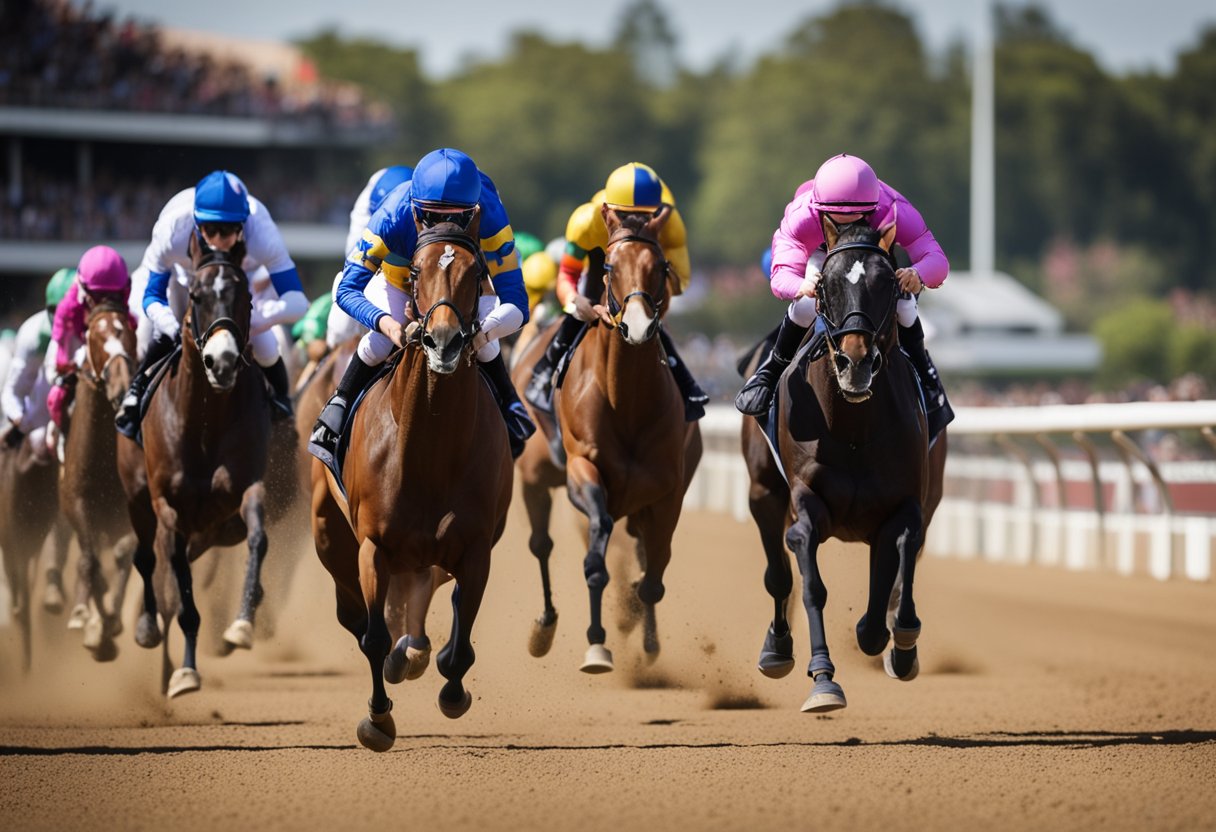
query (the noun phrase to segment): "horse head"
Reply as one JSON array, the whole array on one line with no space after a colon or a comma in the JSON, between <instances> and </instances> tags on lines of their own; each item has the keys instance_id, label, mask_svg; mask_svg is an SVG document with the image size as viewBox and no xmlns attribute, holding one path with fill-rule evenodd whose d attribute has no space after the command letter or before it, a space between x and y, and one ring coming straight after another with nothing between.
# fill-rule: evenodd
<instances>
[{"instance_id":1,"label":"horse head","mask_svg":"<svg viewBox=\"0 0 1216 832\"><path fill-rule=\"evenodd\" d=\"M441 223L428 227L419 224L417 245L410 268L409 291L414 319L420 323L419 337L430 370L444 375L454 373L464 351L471 348L479 325L478 310L482 281L488 277L488 269L479 244L480 211L475 211L467 228L454 223Z\"/></svg>"},{"instance_id":2,"label":"horse head","mask_svg":"<svg viewBox=\"0 0 1216 832\"><path fill-rule=\"evenodd\" d=\"M252 299L247 277L241 265L245 254L244 242L239 241L227 252L209 248L200 241L198 235L192 235L189 250L194 269L190 284L187 316L195 346L200 354L208 381L216 391L224 392L232 389L236 381L242 357L248 344L252 307Z\"/></svg>"},{"instance_id":3,"label":"horse head","mask_svg":"<svg viewBox=\"0 0 1216 832\"><path fill-rule=\"evenodd\" d=\"M603 215L609 234L609 241L605 249L604 278L606 302L609 314L625 342L636 346L647 341L657 333L669 293L670 267L658 241L660 231L672 214L671 206L664 205L656 212L620 212L604 207Z\"/></svg>"},{"instance_id":4,"label":"horse head","mask_svg":"<svg viewBox=\"0 0 1216 832\"><path fill-rule=\"evenodd\" d=\"M884 351L893 339L895 305L900 293L890 252L896 231L894 222L876 230L861 222L838 227L826 214L823 221L827 253L817 290L819 314L826 324L830 357L840 391L847 401L860 402L870 398L873 378L881 369Z\"/></svg>"},{"instance_id":5,"label":"horse head","mask_svg":"<svg viewBox=\"0 0 1216 832\"><path fill-rule=\"evenodd\" d=\"M103 300L94 305L88 316L86 333L87 365L93 380L102 391L116 412L130 385L135 365L136 340L127 306L115 300Z\"/></svg>"}]
</instances>

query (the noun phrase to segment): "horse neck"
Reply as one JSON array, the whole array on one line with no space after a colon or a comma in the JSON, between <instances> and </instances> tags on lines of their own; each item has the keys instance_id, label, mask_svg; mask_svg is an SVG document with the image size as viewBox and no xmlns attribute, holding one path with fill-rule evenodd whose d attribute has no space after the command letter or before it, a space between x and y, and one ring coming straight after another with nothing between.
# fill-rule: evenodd
<instances>
[{"instance_id":1,"label":"horse neck","mask_svg":"<svg viewBox=\"0 0 1216 832\"><path fill-rule=\"evenodd\" d=\"M458 424L464 419L474 422L476 416L478 373L475 367L463 360L453 373L445 375L429 371L422 348L411 348L409 353L402 357L401 364L394 373L390 389L391 407L398 431L399 440L403 440L414 430L427 426L428 442L443 441L440 437L449 437L467 445L472 437L452 429L454 422ZM432 430L428 423L443 423L444 430Z\"/></svg>"},{"instance_id":2,"label":"horse neck","mask_svg":"<svg viewBox=\"0 0 1216 832\"><path fill-rule=\"evenodd\" d=\"M89 448L91 453L97 453L101 447L116 447L116 433L113 426L114 412L107 397L100 378L94 380L82 378L77 386L76 403L74 408L69 443L74 439L85 447Z\"/></svg>"},{"instance_id":3,"label":"horse neck","mask_svg":"<svg viewBox=\"0 0 1216 832\"><path fill-rule=\"evenodd\" d=\"M614 330L601 325L596 334L601 352L604 371L600 379L600 384L612 410L620 420L628 423L649 422L654 421L656 405L660 400L657 394L665 380L661 361L660 340L657 335L640 345L630 345Z\"/></svg>"},{"instance_id":4,"label":"horse neck","mask_svg":"<svg viewBox=\"0 0 1216 832\"><path fill-rule=\"evenodd\" d=\"M832 435L851 444L859 444L885 425L885 418L890 416L879 403L886 399L888 376L886 368L873 379L871 385L872 394L869 399L859 402L849 402L844 397L830 363L832 359L830 352L826 357L810 363L806 377L816 396L827 427Z\"/></svg>"},{"instance_id":5,"label":"horse neck","mask_svg":"<svg viewBox=\"0 0 1216 832\"><path fill-rule=\"evenodd\" d=\"M230 429L231 425L225 425L221 419L211 418L219 403L237 389L225 394L216 393L207 379L201 353L197 345L187 332L182 333L182 354L175 378L166 379L166 383L174 383L178 416L185 430L189 433L216 432ZM183 409L181 402L187 403Z\"/></svg>"}]
</instances>

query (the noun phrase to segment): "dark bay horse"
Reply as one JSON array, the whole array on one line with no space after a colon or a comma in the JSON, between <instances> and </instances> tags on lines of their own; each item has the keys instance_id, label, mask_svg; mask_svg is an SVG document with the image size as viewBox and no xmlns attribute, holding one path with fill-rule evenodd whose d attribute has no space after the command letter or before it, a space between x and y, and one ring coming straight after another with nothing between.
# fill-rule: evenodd
<instances>
[{"instance_id":1,"label":"dark bay horse","mask_svg":"<svg viewBox=\"0 0 1216 832\"><path fill-rule=\"evenodd\" d=\"M644 649L651 658L659 652L654 606L664 595L663 575L671 556L671 540L680 515L684 493L700 459L702 447L698 424L685 422L683 403L656 335L670 294L670 269L656 240L671 211L667 207L652 217L624 226L615 212L604 212L610 235L605 257L605 307L601 324L591 327L572 357L564 385L555 393L554 408L561 427L566 460L564 471L552 457L547 440L538 431L518 460L531 533L528 546L540 564L545 609L535 623L529 647L533 656L545 655L551 646L558 616L551 597L549 558L554 544L548 530L552 503L551 489L565 483L571 503L590 520L589 547L583 563L590 596L589 646L581 670L590 673L609 672L614 666L602 622L602 596L609 579L605 555L615 520L628 517L627 532L635 539L637 559L643 573L634 590L644 621ZM552 331L529 342L512 374L521 391Z\"/></svg>"},{"instance_id":2,"label":"dark bay horse","mask_svg":"<svg viewBox=\"0 0 1216 832\"><path fill-rule=\"evenodd\" d=\"M59 465L53 454L35 451L29 436L25 436L15 448L0 446L0 547L10 599L11 611L21 630L23 669L29 670L32 658L31 601L33 575L30 567L35 562L47 536L55 524L58 511L57 493Z\"/></svg>"},{"instance_id":3,"label":"dark bay horse","mask_svg":"<svg viewBox=\"0 0 1216 832\"><path fill-rule=\"evenodd\" d=\"M894 224L877 231L861 223L839 227L823 219L828 252L818 290L819 310L828 334L826 356L809 363L805 377L794 361L779 381L778 441L783 479L755 419L743 419L743 449L751 480L750 504L768 560L764 585L774 600L775 613L760 656L759 670L769 677L785 676L794 665L793 646L786 614L794 579L781 537L795 555L802 575L803 600L809 617L812 655L808 671L815 684L801 710L819 713L845 707L846 701L829 655L823 617L827 594L817 561L819 545L829 538L870 544L870 581L868 605L856 628L857 643L866 655L881 655L893 635L894 648L883 657L890 676L909 681L919 673L916 645L921 626L913 599L913 576L929 522L941 498L947 436L940 434L931 449L915 371L898 346L894 317L898 290L889 253L895 234Z\"/></svg>"},{"instance_id":4,"label":"dark bay horse","mask_svg":"<svg viewBox=\"0 0 1216 832\"><path fill-rule=\"evenodd\" d=\"M503 533L511 494L513 472L505 425L493 397L475 365L473 347L482 282L488 275L478 242L479 220L475 218L467 231L448 223L421 230L412 263L410 292L416 327L396 366L371 386L349 425L350 441L341 472L349 500L344 498L332 474L319 462L313 462L313 528L318 556L335 581L338 621L356 637L371 669L373 692L357 734L361 745L380 752L393 746L396 731L385 686L386 672L408 666L406 638L393 645L384 614L391 576L402 575L429 596L435 566L454 577L452 636L437 658L438 671L448 680L438 695L439 710L451 719L464 715L473 701L462 680L475 660L470 636L488 578L491 549Z\"/></svg>"},{"instance_id":5,"label":"dark bay horse","mask_svg":"<svg viewBox=\"0 0 1216 832\"><path fill-rule=\"evenodd\" d=\"M153 647L162 639L155 617L158 609L167 622L175 605L186 642L182 665L173 674L166 693L171 697L199 689L202 683L195 664L200 619L194 597L190 562L215 545L231 546L245 540L249 552L240 613L224 634L224 641L232 647L251 648L255 613L263 595L260 574L267 548L263 485L270 431L269 402L262 372L247 359L252 296L241 265L245 251L241 242L230 253L203 251L193 237L191 248L194 270L183 328L181 361L170 370L154 393L142 424L144 444L142 456L130 441L120 445L120 466L132 523L140 540L134 562L145 583L144 606L135 637L140 646ZM172 570L178 603L172 602L168 579L154 580L154 571L164 575ZM146 463L146 479L136 467L141 455ZM152 530L154 561L147 540Z\"/></svg>"},{"instance_id":6,"label":"dark bay horse","mask_svg":"<svg viewBox=\"0 0 1216 832\"><path fill-rule=\"evenodd\" d=\"M102 301L88 314L86 336L86 361L80 372L70 426L65 445L63 475L59 490L60 509L73 528L80 546L76 606L93 604L84 631L84 644L99 661L113 658L117 653L113 638L121 632L121 609L135 545L117 467L117 433L113 422L118 407L130 384L136 356L136 336L125 304ZM115 586L108 597L99 554L106 542L114 545Z\"/></svg>"}]
</instances>

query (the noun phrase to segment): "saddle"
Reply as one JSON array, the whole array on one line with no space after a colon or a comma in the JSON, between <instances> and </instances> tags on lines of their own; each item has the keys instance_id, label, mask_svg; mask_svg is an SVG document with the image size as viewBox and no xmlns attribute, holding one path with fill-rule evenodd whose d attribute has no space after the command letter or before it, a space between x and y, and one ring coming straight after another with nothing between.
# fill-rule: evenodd
<instances>
[{"instance_id":1,"label":"saddle","mask_svg":"<svg viewBox=\"0 0 1216 832\"><path fill-rule=\"evenodd\" d=\"M795 373L792 383L796 400L807 394L814 400L814 394L805 380L808 364L828 354L826 327L821 318L817 318L810 336L803 342L784 374ZM783 385L779 382L774 389L768 412L755 418L760 427L778 470L788 484L788 477L782 465L778 445L777 430ZM767 359L775 341L777 329L740 360L740 375L746 374L747 360L759 350L761 362ZM815 439L813 434L799 439Z\"/></svg>"},{"instance_id":2,"label":"saddle","mask_svg":"<svg viewBox=\"0 0 1216 832\"><path fill-rule=\"evenodd\" d=\"M137 414L135 442L142 448L142 423L156 391L165 377L176 368L180 361L183 348L179 340L173 350L150 368L152 375L147 387L140 401Z\"/></svg>"}]
</instances>

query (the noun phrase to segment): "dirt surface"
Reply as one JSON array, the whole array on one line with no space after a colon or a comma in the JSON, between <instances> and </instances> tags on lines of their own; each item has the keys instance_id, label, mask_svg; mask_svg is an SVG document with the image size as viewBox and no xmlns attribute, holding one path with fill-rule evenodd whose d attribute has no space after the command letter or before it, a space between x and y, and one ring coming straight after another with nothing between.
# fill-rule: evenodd
<instances>
[{"instance_id":1,"label":"dirt surface","mask_svg":"<svg viewBox=\"0 0 1216 832\"><path fill-rule=\"evenodd\" d=\"M274 629L249 652L221 658L202 641L202 691L166 704L159 693L160 653L134 646L129 615L115 663L95 664L60 619L38 612L34 671L24 679L17 670L18 642L12 630L0 630L0 818L1 829L342 829L346 828L660 830L835 828L1211 829L1216 818L1216 586L926 558L917 574L922 675L910 684L893 681L855 646L852 629L865 603L866 560L863 549L828 544L824 558L829 639L849 708L819 717L798 712L810 688L805 614L793 615L798 669L784 680L763 679L753 667L772 611L762 583L763 559L754 528L714 514L684 514L658 615L663 654L650 666L641 657L641 631L621 632L618 594L631 580L628 558L616 551L607 605L616 672L602 677L580 674L587 620L581 541L573 511L562 501L555 513L554 600L562 616L550 655L536 660L525 651L532 620L542 609L538 571L526 548L522 505L516 500L474 636L478 659L466 680L475 700L459 722L445 719L434 705L441 681L433 667L419 680L392 687L399 740L381 756L359 747L354 736L370 690L366 660L333 616L332 583L303 543L292 588ZM200 604L206 629L221 632L238 592L224 569ZM446 586L435 603L429 628L437 647L445 641L450 615ZM289 559L282 534L270 544L281 568ZM174 624L171 651L179 658L182 637Z\"/></svg>"}]
</instances>

